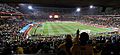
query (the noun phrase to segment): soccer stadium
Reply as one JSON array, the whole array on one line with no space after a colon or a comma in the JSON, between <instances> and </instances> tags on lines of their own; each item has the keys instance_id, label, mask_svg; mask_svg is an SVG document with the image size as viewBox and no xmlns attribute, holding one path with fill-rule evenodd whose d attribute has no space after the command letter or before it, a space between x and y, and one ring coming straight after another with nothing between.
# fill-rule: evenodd
<instances>
[{"instance_id":1,"label":"soccer stadium","mask_svg":"<svg viewBox=\"0 0 120 55\"><path fill-rule=\"evenodd\" d=\"M26 1L20 0L0 0L0 55L120 55L120 5L120 1L118 0L71 0L57 0L59 1L53 0L49 0L51 1L45 0L24 0Z\"/></svg>"}]
</instances>

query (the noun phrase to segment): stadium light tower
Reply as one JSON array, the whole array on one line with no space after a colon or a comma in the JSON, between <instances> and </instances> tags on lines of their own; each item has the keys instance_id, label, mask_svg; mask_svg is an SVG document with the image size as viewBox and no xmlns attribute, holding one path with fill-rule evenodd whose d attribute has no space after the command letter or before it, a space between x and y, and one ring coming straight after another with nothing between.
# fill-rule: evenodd
<instances>
[{"instance_id":1,"label":"stadium light tower","mask_svg":"<svg viewBox=\"0 0 120 55\"><path fill-rule=\"evenodd\" d=\"M28 9L32 10L34 8L32 6L28 6Z\"/></svg>"},{"instance_id":2,"label":"stadium light tower","mask_svg":"<svg viewBox=\"0 0 120 55\"><path fill-rule=\"evenodd\" d=\"M80 12L80 10L82 9L78 8L77 7L76 12Z\"/></svg>"}]
</instances>

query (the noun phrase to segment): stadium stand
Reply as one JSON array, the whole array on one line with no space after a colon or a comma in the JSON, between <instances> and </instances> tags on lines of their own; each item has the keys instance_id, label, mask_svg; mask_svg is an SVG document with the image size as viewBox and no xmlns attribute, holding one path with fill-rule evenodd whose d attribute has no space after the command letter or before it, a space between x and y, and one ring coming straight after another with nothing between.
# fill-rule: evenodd
<instances>
[{"instance_id":1,"label":"stadium stand","mask_svg":"<svg viewBox=\"0 0 120 55\"><path fill-rule=\"evenodd\" d=\"M51 55L119 55L120 53L120 34L117 32L114 33L109 35L92 35L96 37L90 38L90 36L92 36L85 32L81 32L83 33L79 34L80 31L78 29L76 34L75 32L74 35L70 34L66 34L59 36L60 35L51 36L47 36L43 37L40 35L35 35L30 37L34 37L35 36L40 37L36 39L26 38L26 36L24 36L24 33L21 33L20 30L24 27L32 23L33 22L40 22L42 23L48 21L52 22L57 21L53 19L48 19L47 15L49 15L50 12L48 10L47 12L44 11L45 7L42 12L40 17L39 16L35 16L36 19L26 19L23 17L19 18L19 20L16 16L14 20L12 17L6 18L0 18L0 54L2 55L19 54L34 54L38 55L42 54ZM66 13L63 12L62 18L58 19L57 20L58 21L70 21L77 22L93 26L102 27L113 27L120 28L120 19L113 15L119 15L120 13L120 9L111 10L113 9L111 8L107 8L105 12L97 13L101 10L96 10L96 12L92 13L92 16L91 13L87 13L86 15L82 14L84 16L77 16L72 14ZM5 4L0 4L0 13L5 12L3 13L12 12L19 12L14 8ZM37 18L41 18L41 16L42 16L43 19L37 19ZM73 9L68 8L71 10L73 11ZM65 10L67 9L66 7ZM41 15L45 15L43 16ZM100 15L101 14L103 15ZM63 38L64 37L66 38Z\"/></svg>"}]
</instances>

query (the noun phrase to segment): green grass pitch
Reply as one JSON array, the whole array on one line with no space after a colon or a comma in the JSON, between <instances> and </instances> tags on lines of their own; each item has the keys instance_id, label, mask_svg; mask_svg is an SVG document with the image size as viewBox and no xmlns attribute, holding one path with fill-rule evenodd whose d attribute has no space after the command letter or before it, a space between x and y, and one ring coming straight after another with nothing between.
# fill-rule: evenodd
<instances>
[{"instance_id":1,"label":"green grass pitch","mask_svg":"<svg viewBox=\"0 0 120 55\"><path fill-rule=\"evenodd\" d=\"M54 35L67 34L75 34L77 29L82 30L92 30L89 32L94 33L104 32L111 31L106 28L99 28L92 26L82 24L75 22L46 22L42 24L43 25L38 27L36 26L35 26L30 30L29 35L37 34L50 35Z\"/></svg>"}]
</instances>

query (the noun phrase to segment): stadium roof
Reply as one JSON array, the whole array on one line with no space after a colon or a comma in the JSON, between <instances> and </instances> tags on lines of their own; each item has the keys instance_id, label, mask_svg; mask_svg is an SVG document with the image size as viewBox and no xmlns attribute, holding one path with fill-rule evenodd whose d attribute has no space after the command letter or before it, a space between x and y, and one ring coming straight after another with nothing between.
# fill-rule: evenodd
<instances>
[{"instance_id":1,"label":"stadium roof","mask_svg":"<svg viewBox=\"0 0 120 55\"><path fill-rule=\"evenodd\" d=\"M120 7L119 4L120 6L120 0L0 0L0 3L15 3L13 4L18 3L16 4L21 3L34 4L40 4L42 6L46 6L59 7L76 7L80 6L80 7L92 5L97 6L107 7L105 6L109 7L107 6L114 7Z\"/></svg>"}]
</instances>

